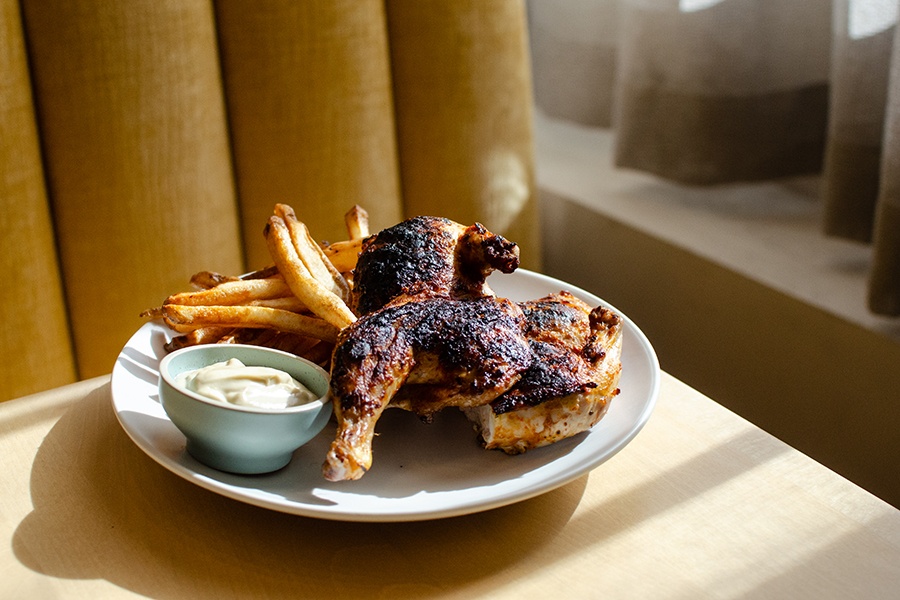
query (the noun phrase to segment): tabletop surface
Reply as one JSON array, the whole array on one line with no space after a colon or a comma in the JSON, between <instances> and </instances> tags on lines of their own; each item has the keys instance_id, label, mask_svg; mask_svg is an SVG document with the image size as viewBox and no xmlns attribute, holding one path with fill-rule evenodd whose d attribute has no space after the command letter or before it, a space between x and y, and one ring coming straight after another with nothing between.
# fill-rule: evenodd
<instances>
[{"instance_id":1,"label":"tabletop surface","mask_svg":"<svg viewBox=\"0 0 900 600\"><path fill-rule=\"evenodd\" d=\"M0 527L7 541L0 553L0 599L151 597L156 598L527 598L568 596L582 598L897 598L900 587L900 512L665 373L659 401L649 423L626 448L587 475L541 496L505 507L461 517L408 523L352 523L299 517L252 506L200 488L161 467L133 444L119 425L112 408L107 376L0 404L0 448L4 466L0 481Z\"/></svg>"}]
</instances>

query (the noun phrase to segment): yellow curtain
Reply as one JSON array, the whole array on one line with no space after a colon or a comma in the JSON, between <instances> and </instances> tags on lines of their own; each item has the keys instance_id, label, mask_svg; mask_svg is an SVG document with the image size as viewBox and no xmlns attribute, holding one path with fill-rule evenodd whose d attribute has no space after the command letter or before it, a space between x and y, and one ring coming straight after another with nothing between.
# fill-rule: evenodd
<instances>
[{"instance_id":1,"label":"yellow curtain","mask_svg":"<svg viewBox=\"0 0 900 600\"><path fill-rule=\"evenodd\" d=\"M0 5L0 35L5 51L0 53L0 184L0 321L0 398L25 394L35 390L35 376L40 374L43 386L50 387L70 382L75 376L74 356L71 350L61 282L59 276L51 217L47 202L37 129L28 72L25 43L17 0L1 0Z\"/></svg>"},{"instance_id":2,"label":"yellow curtain","mask_svg":"<svg viewBox=\"0 0 900 600\"><path fill-rule=\"evenodd\" d=\"M187 288L190 275L201 270L237 273L269 263L261 231L275 203L290 203L320 240L346 237L342 215L355 203L367 208L374 231L414 214L438 214L466 222L478 221L522 244L526 266L539 265L531 138L531 84L523 0L322 0L314 2L213 0L0 0L0 125L5 133L0 140L0 245L3 282L0 355L17 358L0 367L0 400L110 371L120 349L142 322L138 313Z\"/></svg>"},{"instance_id":3,"label":"yellow curtain","mask_svg":"<svg viewBox=\"0 0 900 600\"><path fill-rule=\"evenodd\" d=\"M402 186L405 215L438 214L466 223L479 221L492 230L520 243L523 265L536 270L540 263L532 148L531 77L523 3L516 0L456 0L386 0Z\"/></svg>"},{"instance_id":4,"label":"yellow curtain","mask_svg":"<svg viewBox=\"0 0 900 600\"><path fill-rule=\"evenodd\" d=\"M322 2L215 0L223 74L248 262L252 266L263 266L269 259L261 230L276 201L291 204L317 237L333 241L346 237L342 215L356 203L368 210L373 228L378 229L397 222L402 216L384 5L381 0L346 0Z\"/></svg>"},{"instance_id":5,"label":"yellow curtain","mask_svg":"<svg viewBox=\"0 0 900 600\"><path fill-rule=\"evenodd\" d=\"M158 303L174 289L183 289L191 273L204 269L232 272L242 269L238 223L212 10L208 2L140 0L112 3L89 0L22 2L50 201L53 211L70 323L80 376L85 377L108 373L128 334L142 324L138 313Z\"/></svg>"}]
</instances>

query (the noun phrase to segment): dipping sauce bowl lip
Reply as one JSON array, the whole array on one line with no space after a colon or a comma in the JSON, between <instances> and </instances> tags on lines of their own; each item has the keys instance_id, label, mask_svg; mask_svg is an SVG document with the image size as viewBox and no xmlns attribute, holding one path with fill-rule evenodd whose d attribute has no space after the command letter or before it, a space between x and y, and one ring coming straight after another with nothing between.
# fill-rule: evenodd
<instances>
[{"instance_id":1,"label":"dipping sauce bowl lip","mask_svg":"<svg viewBox=\"0 0 900 600\"><path fill-rule=\"evenodd\" d=\"M260 407L240 405L223 402L212 399L192 391L177 383L169 371L169 365L177 356L192 352L204 352L209 350L202 345L197 345L178 349L167 354L161 359L159 366L159 374L162 381L178 392L192 399L215 408L253 414L276 415L292 414L315 411L320 409L326 405L330 395L330 388L325 394L310 402L290 407L269 409ZM263 353L268 353L285 356L290 359L305 363L321 374L329 388L330 376L323 368L308 360L293 354L281 350L245 344L227 344L228 349L237 348L246 348ZM296 378L293 373L288 373L302 384L309 387L308 382ZM268 364L253 364L252 366L263 366L275 368ZM227 346L223 344L216 347L221 348ZM263 361L252 361L255 363Z\"/></svg>"}]
</instances>

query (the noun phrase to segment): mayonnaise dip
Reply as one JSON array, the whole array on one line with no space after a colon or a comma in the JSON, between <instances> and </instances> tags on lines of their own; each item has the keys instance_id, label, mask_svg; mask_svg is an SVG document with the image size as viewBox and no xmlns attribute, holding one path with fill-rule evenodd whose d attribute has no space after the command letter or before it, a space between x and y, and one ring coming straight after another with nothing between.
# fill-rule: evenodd
<instances>
[{"instance_id":1,"label":"mayonnaise dip","mask_svg":"<svg viewBox=\"0 0 900 600\"><path fill-rule=\"evenodd\" d=\"M284 371L268 367L254 366L245 366L240 360L233 358L223 362L217 363L195 370L182 373L175 377L176 383L186 389L210 399L229 404L269 409L281 409L308 403L318 399L315 394Z\"/></svg>"}]
</instances>

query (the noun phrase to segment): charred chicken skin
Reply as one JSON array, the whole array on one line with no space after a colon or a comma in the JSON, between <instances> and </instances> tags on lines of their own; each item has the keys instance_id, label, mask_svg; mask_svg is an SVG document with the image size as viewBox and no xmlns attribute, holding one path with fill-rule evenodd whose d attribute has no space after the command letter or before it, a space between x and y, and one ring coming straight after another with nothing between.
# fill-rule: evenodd
<instances>
[{"instance_id":1,"label":"charred chicken skin","mask_svg":"<svg viewBox=\"0 0 900 600\"><path fill-rule=\"evenodd\" d=\"M443 296L457 299L474 298L494 295L484 281L493 270L512 273L519 265L519 246L498 235L490 232L478 223L467 227L445 218L422 216L409 219L369 237L364 241L354 273L354 287L350 299L350 308L360 317L383 307L393 301L407 301L433 296Z\"/></svg>"},{"instance_id":2,"label":"charred chicken skin","mask_svg":"<svg viewBox=\"0 0 900 600\"><path fill-rule=\"evenodd\" d=\"M496 298L484 280L495 269L511 273L519 263L518 246L476 224L466 227L445 218L415 217L365 239L354 274L355 283L350 302L359 319L341 332L333 354L331 389L338 429L322 470L328 480L359 479L372 465L372 442L377 421L388 404L410 410L426 419L447 406L466 407L488 403L510 388L530 365L533 357L523 334L524 316L520 308L510 300Z\"/></svg>"},{"instance_id":3,"label":"charred chicken skin","mask_svg":"<svg viewBox=\"0 0 900 600\"><path fill-rule=\"evenodd\" d=\"M489 403L511 387L531 364L532 356L522 332L524 318L516 303L491 297L460 301L438 296L416 301L397 303L363 317L342 331L333 356L331 385L338 430L325 461L322 473L331 481L359 479L372 465L372 441L378 419L403 386L404 395L393 404L427 417L448 406L467 407Z\"/></svg>"},{"instance_id":4,"label":"charred chicken skin","mask_svg":"<svg viewBox=\"0 0 900 600\"><path fill-rule=\"evenodd\" d=\"M618 384L621 372L622 322L615 312L604 307L592 308L566 291L519 304L526 317L525 335L533 355L533 362L513 387L488 405L464 408L466 415L475 423L486 449L500 449L512 455L546 445L590 429L604 416L612 399L619 393Z\"/></svg>"},{"instance_id":5,"label":"charred chicken skin","mask_svg":"<svg viewBox=\"0 0 900 600\"><path fill-rule=\"evenodd\" d=\"M566 292L519 304L494 296L485 280L492 271L513 272L519 263L518 246L476 224L466 227L444 218L415 217L365 239L356 268L350 304L359 319L340 333L332 358L331 392L338 428L322 469L325 478L332 481L360 479L372 465L372 444L378 419L388 406L406 409L428 421L434 413L448 407L459 407L478 425L485 447L518 453L588 429L602 417L609 401L617 392L621 330L618 316L604 308L593 309Z\"/></svg>"}]
</instances>

